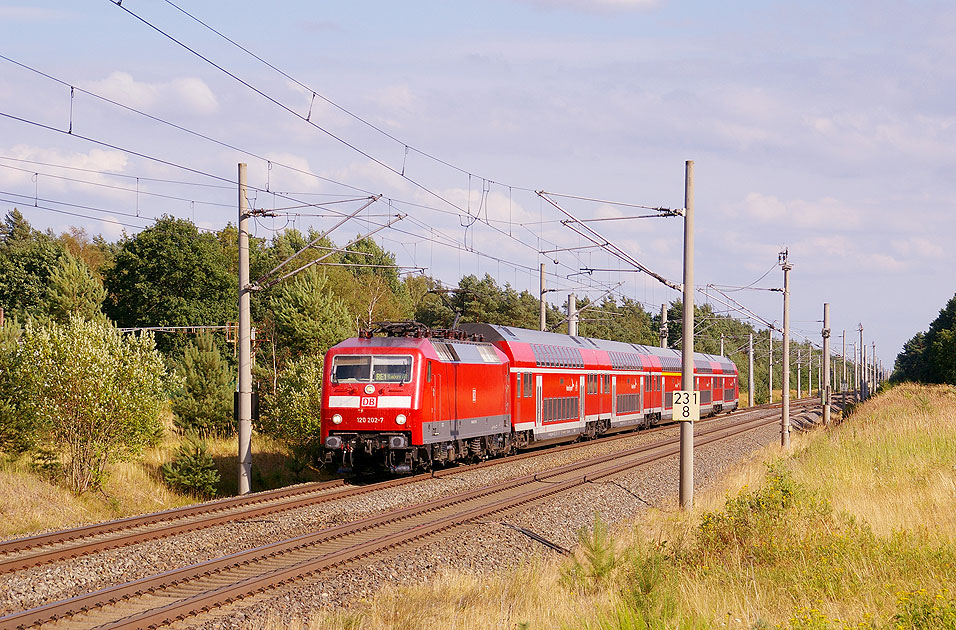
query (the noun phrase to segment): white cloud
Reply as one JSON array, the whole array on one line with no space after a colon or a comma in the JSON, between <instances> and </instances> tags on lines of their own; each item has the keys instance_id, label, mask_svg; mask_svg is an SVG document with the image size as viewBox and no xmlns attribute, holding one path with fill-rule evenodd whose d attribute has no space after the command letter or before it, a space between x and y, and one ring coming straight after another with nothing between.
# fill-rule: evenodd
<instances>
[{"instance_id":1,"label":"white cloud","mask_svg":"<svg viewBox=\"0 0 956 630\"><path fill-rule=\"evenodd\" d=\"M97 81L86 82L83 87L93 92L137 109L149 110L174 111L184 109L190 114L208 115L216 113L219 109L218 101L215 95L202 79L191 77L178 78L167 82L150 83L136 80L129 73L114 71L107 78Z\"/></svg>"},{"instance_id":2,"label":"white cloud","mask_svg":"<svg viewBox=\"0 0 956 630\"><path fill-rule=\"evenodd\" d=\"M259 173L256 178L262 181L256 181L255 186L264 189L268 186L271 191L290 191L317 192L323 190L323 181L309 174L316 172L311 169L308 159L302 156L288 153L271 152L266 154L267 158L273 162L273 167L271 173ZM285 168L275 164L281 164L293 168ZM258 170L265 171L267 167Z\"/></svg>"},{"instance_id":3,"label":"white cloud","mask_svg":"<svg viewBox=\"0 0 956 630\"><path fill-rule=\"evenodd\" d=\"M774 196L753 192L746 196L740 207L744 216L762 224L771 224L783 228L787 227L810 230L830 230L837 229L852 230L861 227L863 222L863 214L859 209L848 206L835 199L827 197L814 201L800 200L783 201Z\"/></svg>"},{"instance_id":4,"label":"white cloud","mask_svg":"<svg viewBox=\"0 0 956 630\"><path fill-rule=\"evenodd\" d=\"M388 111L394 111L397 109L408 111L415 109L419 101L408 84L399 84L385 87L377 91L372 99L377 109Z\"/></svg>"},{"instance_id":5,"label":"white cloud","mask_svg":"<svg viewBox=\"0 0 956 630\"><path fill-rule=\"evenodd\" d=\"M102 235L107 241L115 241L121 237L124 229L124 227L121 223L123 218L118 218L110 215L105 218L108 219L99 221L99 228L98 233Z\"/></svg>"},{"instance_id":6,"label":"white cloud","mask_svg":"<svg viewBox=\"0 0 956 630\"><path fill-rule=\"evenodd\" d=\"M0 184L27 186L31 195L38 189L39 196L43 197L42 190L84 189L88 191L90 187L76 182L70 182L56 177L69 178L99 183L117 184L115 179L96 172L76 171L71 169L122 173L127 166L128 158L123 152L99 149L93 149L86 153L76 153L54 148L44 148L20 144L0 151L4 157L14 158L10 160L0 159ZM38 181L34 182L34 173L41 173L36 177ZM56 165L68 168L57 168L46 164Z\"/></svg>"},{"instance_id":7,"label":"white cloud","mask_svg":"<svg viewBox=\"0 0 956 630\"><path fill-rule=\"evenodd\" d=\"M899 239L892 241L891 245L896 252L905 257L909 258L942 260L947 258L943 247L930 239L922 237L913 237L906 239Z\"/></svg>"}]
</instances>

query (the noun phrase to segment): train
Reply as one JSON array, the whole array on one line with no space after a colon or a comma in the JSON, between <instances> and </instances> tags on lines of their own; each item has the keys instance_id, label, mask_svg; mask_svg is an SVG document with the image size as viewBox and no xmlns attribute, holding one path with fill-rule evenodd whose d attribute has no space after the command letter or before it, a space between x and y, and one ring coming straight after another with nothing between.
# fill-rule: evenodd
<instances>
[{"instance_id":1,"label":"train","mask_svg":"<svg viewBox=\"0 0 956 630\"><path fill-rule=\"evenodd\" d=\"M322 388L321 437L327 464L346 469L382 468L397 473L425 471L459 461L480 460L552 443L593 438L616 431L644 428L671 419L673 391L681 389L682 357L678 350L483 323L463 323L453 330L432 329L415 322L382 323L332 347L325 356ZM694 353L695 390L699 391L701 416L734 410L740 401L737 365L724 356Z\"/></svg>"}]
</instances>

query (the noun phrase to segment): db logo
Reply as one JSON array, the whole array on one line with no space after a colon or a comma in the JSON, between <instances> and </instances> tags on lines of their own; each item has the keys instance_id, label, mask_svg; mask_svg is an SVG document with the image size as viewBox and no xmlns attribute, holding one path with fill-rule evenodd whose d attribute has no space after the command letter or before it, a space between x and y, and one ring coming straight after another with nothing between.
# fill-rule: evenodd
<instances>
[{"instance_id":1,"label":"db logo","mask_svg":"<svg viewBox=\"0 0 956 630\"><path fill-rule=\"evenodd\" d=\"M361 407L377 407L377 399L374 397L367 397L363 396L360 403Z\"/></svg>"}]
</instances>

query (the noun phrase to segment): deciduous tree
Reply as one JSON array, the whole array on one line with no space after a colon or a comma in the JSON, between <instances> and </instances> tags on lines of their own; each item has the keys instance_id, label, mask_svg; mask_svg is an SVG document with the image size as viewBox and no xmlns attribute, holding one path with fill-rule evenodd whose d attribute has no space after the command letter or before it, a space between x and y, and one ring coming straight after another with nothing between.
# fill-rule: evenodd
<instances>
[{"instance_id":1,"label":"deciduous tree","mask_svg":"<svg viewBox=\"0 0 956 630\"><path fill-rule=\"evenodd\" d=\"M63 452L66 481L76 493L100 486L110 462L135 457L161 433L159 412L166 395L164 389L165 371L161 357L155 350L152 335L124 336L109 324L73 318L65 327L54 323L43 325L27 324L18 348L18 374L29 386L41 432L49 444L59 447Z\"/></svg>"},{"instance_id":2,"label":"deciduous tree","mask_svg":"<svg viewBox=\"0 0 956 630\"><path fill-rule=\"evenodd\" d=\"M237 317L237 280L228 273L229 261L215 235L211 233L201 233L192 222L166 216L133 237L124 239L113 266L105 275L104 283L109 295L103 309L119 326L162 326L221 325ZM163 337L160 346L166 349L174 344Z\"/></svg>"},{"instance_id":3,"label":"deciduous tree","mask_svg":"<svg viewBox=\"0 0 956 630\"><path fill-rule=\"evenodd\" d=\"M298 475L310 464L317 463L320 444L321 391L323 372L323 360L321 356L306 355L290 360L278 376L275 394L265 394L263 401L263 411L258 429L266 434L274 437L287 445L292 458L293 472Z\"/></svg>"}]
</instances>

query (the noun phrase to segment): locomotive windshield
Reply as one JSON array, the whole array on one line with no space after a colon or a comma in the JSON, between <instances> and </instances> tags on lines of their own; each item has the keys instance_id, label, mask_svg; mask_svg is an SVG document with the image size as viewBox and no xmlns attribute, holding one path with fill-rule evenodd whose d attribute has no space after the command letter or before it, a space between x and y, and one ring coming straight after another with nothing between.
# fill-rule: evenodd
<instances>
[{"instance_id":1,"label":"locomotive windshield","mask_svg":"<svg viewBox=\"0 0 956 630\"><path fill-rule=\"evenodd\" d=\"M382 355L338 355L333 357L332 370L332 381L338 383L399 383L410 382L412 371L412 358L408 356Z\"/></svg>"}]
</instances>

